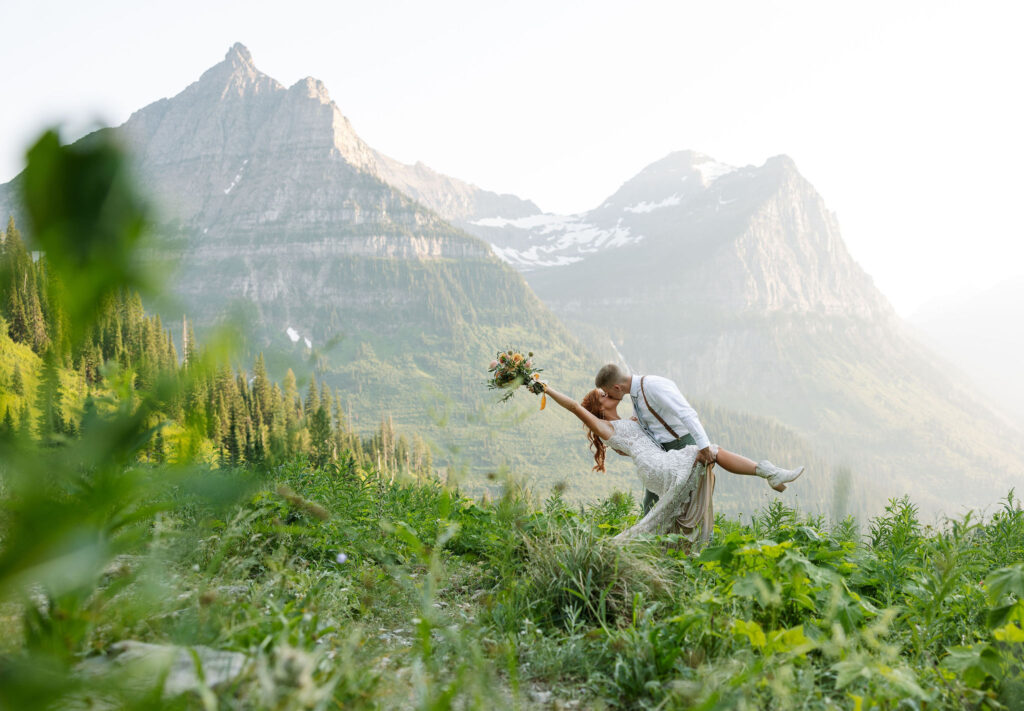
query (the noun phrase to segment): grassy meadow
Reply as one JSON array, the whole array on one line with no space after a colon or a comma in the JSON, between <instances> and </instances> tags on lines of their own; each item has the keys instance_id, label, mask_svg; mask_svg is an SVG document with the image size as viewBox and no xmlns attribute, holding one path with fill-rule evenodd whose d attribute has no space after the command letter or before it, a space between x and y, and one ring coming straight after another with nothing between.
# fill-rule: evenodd
<instances>
[{"instance_id":1,"label":"grassy meadow","mask_svg":"<svg viewBox=\"0 0 1024 711\"><path fill-rule=\"evenodd\" d=\"M1024 699L1024 513L1012 497L985 520L969 517L923 526L909 500L892 501L884 514L860 527L853 519L828 524L777 503L760 512L750 524L719 518L710 547L689 552L670 536L619 546L608 539L636 518L636 501L620 493L584 510L567 504L556 494L541 502L512 481L494 501L470 499L433 481L393 478L345 466L316 470L299 461L265 474L219 470L188 481L165 466L136 471L134 482L142 496L122 511L125 525L105 532L90 556L82 550L76 585L62 586L59 574L8 599L0 619L0 703L13 708L83 708L280 709L773 708L1019 708ZM125 639L188 651L188 661L167 671L158 653L131 655L121 649ZM3 523L7 541L15 540L31 523L8 505ZM231 674L222 674L216 654L236 653ZM67 492L53 506L70 506L81 492Z\"/></svg>"}]
</instances>

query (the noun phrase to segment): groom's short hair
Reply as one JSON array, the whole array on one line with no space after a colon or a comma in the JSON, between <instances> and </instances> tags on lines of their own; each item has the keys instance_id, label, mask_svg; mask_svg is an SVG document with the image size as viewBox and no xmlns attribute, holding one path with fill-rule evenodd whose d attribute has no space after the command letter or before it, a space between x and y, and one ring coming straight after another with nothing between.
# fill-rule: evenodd
<instances>
[{"instance_id":1,"label":"groom's short hair","mask_svg":"<svg viewBox=\"0 0 1024 711\"><path fill-rule=\"evenodd\" d=\"M598 372L595 378L595 387L603 389L623 382L627 380L629 376L625 369L614 363L610 363L603 366Z\"/></svg>"}]
</instances>

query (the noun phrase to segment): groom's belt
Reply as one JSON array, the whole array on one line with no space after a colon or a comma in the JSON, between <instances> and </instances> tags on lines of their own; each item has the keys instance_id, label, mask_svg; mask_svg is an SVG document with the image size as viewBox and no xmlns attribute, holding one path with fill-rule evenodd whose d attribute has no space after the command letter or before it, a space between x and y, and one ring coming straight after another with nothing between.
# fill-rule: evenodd
<instances>
[{"instance_id":1,"label":"groom's belt","mask_svg":"<svg viewBox=\"0 0 1024 711\"><path fill-rule=\"evenodd\" d=\"M664 443L660 443L662 448L665 450L674 450L681 449L689 445L696 445L696 441L691 434L687 433L687 434L679 438Z\"/></svg>"}]
</instances>

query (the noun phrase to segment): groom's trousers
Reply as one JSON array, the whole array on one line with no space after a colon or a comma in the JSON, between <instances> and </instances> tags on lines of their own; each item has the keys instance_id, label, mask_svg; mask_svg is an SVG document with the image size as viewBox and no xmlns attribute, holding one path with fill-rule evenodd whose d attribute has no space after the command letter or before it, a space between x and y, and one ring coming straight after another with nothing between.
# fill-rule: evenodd
<instances>
[{"instance_id":1,"label":"groom's trousers","mask_svg":"<svg viewBox=\"0 0 1024 711\"><path fill-rule=\"evenodd\" d=\"M695 439L688 433L682 437L666 443L661 443L661 446L665 451L682 449L689 445L696 445ZM645 490L645 495L642 504L642 516L646 515L654 505L658 502L659 497L649 490Z\"/></svg>"}]
</instances>

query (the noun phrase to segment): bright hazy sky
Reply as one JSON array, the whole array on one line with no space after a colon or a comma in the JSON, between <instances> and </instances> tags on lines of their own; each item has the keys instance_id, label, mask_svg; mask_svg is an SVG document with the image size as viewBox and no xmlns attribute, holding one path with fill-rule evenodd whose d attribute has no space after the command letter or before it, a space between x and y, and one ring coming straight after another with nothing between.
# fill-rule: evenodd
<instances>
[{"instance_id":1,"label":"bright hazy sky","mask_svg":"<svg viewBox=\"0 0 1024 711\"><path fill-rule=\"evenodd\" d=\"M323 80L338 105L368 144L404 162L422 161L435 169L490 189L531 199L548 212L578 212L594 207L644 166L674 150L693 149L734 165L759 164L772 155L788 153L836 212L850 250L903 315L936 296L1024 274L1024 137L1024 41L1024 4L1017 2L863 2L715 2L387 2L248 1L0 0L0 97L0 182L15 176L30 138L46 123L62 121L73 139L93 121L116 125L147 103L179 92L239 41L249 48L259 69L288 85L309 74Z\"/></svg>"}]
</instances>

